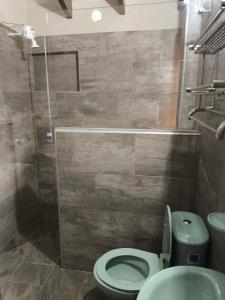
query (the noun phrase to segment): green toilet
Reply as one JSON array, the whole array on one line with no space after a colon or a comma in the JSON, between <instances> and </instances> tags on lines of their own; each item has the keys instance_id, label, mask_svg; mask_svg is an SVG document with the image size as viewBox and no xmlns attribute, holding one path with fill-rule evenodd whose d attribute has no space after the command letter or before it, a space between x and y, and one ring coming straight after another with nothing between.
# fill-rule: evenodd
<instances>
[{"instance_id":1,"label":"green toilet","mask_svg":"<svg viewBox=\"0 0 225 300\"><path fill-rule=\"evenodd\" d=\"M146 281L154 274L174 264L179 265L192 265L201 266L205 263L207 246L209 239L208 231L201 217L195 214L187 212L177 212L171 213L170 207L167 205L164 219L164 223L162 245L162 252L158 258L157 254L152 253L136 249L128 248L121 248L110 251L106 253L97 260L94 267L94 277L99 287L109 298L117 300L128 300L135 299Z\"/></svg>"}]
</instances>

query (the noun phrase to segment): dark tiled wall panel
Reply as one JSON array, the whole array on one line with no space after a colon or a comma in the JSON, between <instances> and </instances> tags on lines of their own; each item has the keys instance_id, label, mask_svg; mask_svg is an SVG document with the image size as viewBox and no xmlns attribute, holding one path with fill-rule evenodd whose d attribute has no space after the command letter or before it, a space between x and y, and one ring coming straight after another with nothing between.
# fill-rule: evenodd
<instances>
[{"instance_id":1,"label":"dark tiled wall panel","mask_svg":"<svg viewBox=\"0 0 225 300\"><path fill-rule=\"evenodd\" d=\"M121 247L132 247L150 251L160 252L163 216L166 204L170 205L173 210L192 210L195 197L199 135L181 135L177 136L163 135L116 133L92 133L87 131L83 133L71 132L62 132L58 130L56 134L57 162L59 190L60 231L62 262L64 267L70 267L83 270L91 270L97 258L110 249Z\"/></svg>"},{"instance_id":2,"label":"dark tiled wall panel","mask_svg":"<svg viewBox=\"0 0 225 300\"><path fill-rule=\"evenodd\" d=\"M79 65L81 92L76 92L77 87L76 83L77 71L73 55L67 54L58 56L48 55L48 68L53 126L58 127L137 128L175 129L176 122L177 105L179 90L181 35L181 30L164 30L160 31L126 32L87 34L46 37L48 52L67 51L79 51ZM32 86L38 149L38 159L40 179L40 191L41 199L46 203L46 209L51 215L46 218L53 221L57 219L55 213L51 214L51 209L55 210L57 203L55 159L55 153L52 145L46 142L46 134L49 130L49 125L46 86L45 67L43 56L33 56L33 75ZM43 51L43 38L39 38L38 42L40 46L37 52ZM131 154L124 149L121 159L121 163L125 156Z\"/></svg>"},{"instance_id":3,"label":"dark tiled wall panel","mask_svg":"<svg viewBox=\"0 0 225 300\"><path fill-rule=\"evenodd\" d=\"M30 90L29 82L28 61L22 49L24 45L18 40L10 39L7 35L7 28L0 26L0 39L1 43L0 56L0 138L0 195L0 252L31 237L31 224L38 217L40 210L40 205L38 197L38 188L35 145L35 139ZM21 139L18 144L15 139Z\"/></svg>"},{"instance_id":4,"label":"dark tiled wall panel","mask_svg":"<svg viewBox=\"0 0 225 300\"><path fill-rule=\"evenodd\" d=\"M216 211L225 212L225 141L216 141L214 134L202 128L199 128L202 134L200 150L200 156L198 182L198 189L196 203L197 212L206 220L208 213ZM208 83L213 79L225 80L225 50L221 50L219 55L206 55L204 65L205 70L203 75L204 83ZM225 235L210 229L211 237L210 267L214 268L225 273L225 260L224 256L225 242ZM201 113L198 117L211 126L216 128L225 118L211 113ZM202 30L207 25L210 17L212 18L218 11L221 3L221 1L217 0L213 2L211 16L204 16L202 24ZM225 114L225 103L223 97L216 100L216 104L215 108ZM203 99L205 105L211 105L211 100ZM202 68L199 67L198 78L201 78L202 74ZM199 56L199 65L203 66L203 60L201 56ZM211 7L211 1L206 0L204 4Z\"/></svg>"},{"instance_id":5,"label":"dark tiled wall panel","mask_svg":"<svg viewBox=\"0 0 225 300\"><path fill-rule=\"evenodd\" d=\"M205 220L210 212L218 211L225 212L225 156L224 152L225 148L225 142L220 141L216 141L214 135L210 133L205 130L200 129L202 132L202 139L200 151L199 173L198 178L198 189L196 201L197 201L197 209L198 213L202 215ZM212 229L210 229L211 237L211 253L209 262L211 267L224 272L225 270L224 248L225 246L225 237L223 233L219 233Z\"/></svg>"},{"instance_id":6,"label":"dark tiled wall panel","mask_svg":"<svg viewBox=\"0 0 225 300\"><path fill-rule=\"evenodd\" d=\"M55 126L86 127L147 128L176 129L176 115L178 103L181 49L181 30L163 30L158 31L126 32L72 35L47 37L47 44L49 52L78 50L79 54L79 63L81 92L77 93L76 73L77 69L73 55L48 55L49 82L51 93ZM33 56L34 76L33 87L36 97L40 96L46 103L46 97L42 98L46 90L45 75L45 66L43 56ZM44 114L43 110L39 111L40 115ZM42 45L42 38L38 43Z\"/></svg>"}]
</instances>

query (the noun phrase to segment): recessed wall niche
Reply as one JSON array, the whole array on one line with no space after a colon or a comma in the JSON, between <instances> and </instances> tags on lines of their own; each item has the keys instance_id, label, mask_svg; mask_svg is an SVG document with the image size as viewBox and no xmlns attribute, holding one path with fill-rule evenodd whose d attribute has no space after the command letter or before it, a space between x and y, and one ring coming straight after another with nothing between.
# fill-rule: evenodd
<instances>
[{"instance_id":1,"label":"recessed wall niche","mask_svg":"<svg viewBox=\"0 0 225 300\"><path fill-rule=\"evenodd\" d=\"M34 72L34 91L46 91L46 70L49 71L48 72L49 86L50 90L59 91L75 91L79 92L80 90L79 62L79 55L78 51L74 50L75 51L55 51L47 52L47 70L46 67L45 56L45 52L40 52L32 53L33 58Z\"/></svg>"}]
</instances>

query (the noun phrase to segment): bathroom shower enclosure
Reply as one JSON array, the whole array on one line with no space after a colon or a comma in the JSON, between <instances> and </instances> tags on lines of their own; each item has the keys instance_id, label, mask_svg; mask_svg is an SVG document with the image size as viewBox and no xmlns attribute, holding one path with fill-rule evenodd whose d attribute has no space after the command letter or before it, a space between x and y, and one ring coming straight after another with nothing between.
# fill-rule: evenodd
<instances>
[{"instance_id":1,"label":"bathroom shower enclosure","mask_svg":"<svg viewBox=\"0 0 225 300\"><path fill-rule=\"evenodd\" d=\"M164 209L167 203L174 210L196 211L196 192L201 133L193 130L193 122L187 119L188 112L194 107L194 101L185 94L185 86L195 86L199 79L199 57L183 48L185 42L198 36L198 32L190 27L193 21L199 22L199 15L190 13L173 1L156 3L144 1L143 5L129 4L124 11L120 6L110 6L111 1L102 7L82 6L72 12L77 16L67 21L61 11L47 12L47 22L42 8L35 10L38 18L33 18L31 23L36 31L38 48L32 48L29 40L25 45L21 37L8 37L9 28L1 27L1 37L5 48L2 52L2 74L8 72L8 81L1 75L1 99L4 109L1 121L3 126L2 137L7 147L1 151L10 153L8 161L3 157L2 175L7 170L8 182L2 207L3 214L1 252L34 238L50 232L60 247L61 265L66 268L91 271L96 260L105 252L114 248L129 247L160 253ZM103 18L95 24L91 17L95 9L101 12ZM134 15L143 16L143 22L136 23ZM117 22L107 23L110 18L116 18ZM168 11L172 17L168 19Z\"/></svg>"},{"instance_id":2,"label":"bathroom shower enclosure","mask_svg":"<svg viewBox=\"0 0 225 300\"><path fill-rule=\"evenodd\" d=\"M176 131L178 127L179 96L181 87L180 77L182 72L183 46L183 15L181 11L179 25L172 29L162 28L158 30L111 32L97 32L42 36L38 37L39 49L31 49L30 61L32 80L32 92L37 140L37 155L41 200L45 207L44 218L53 232L59 228L59 238L62 267L91 271L96 259L105 252L115 247L132 247L159 252L161 245L161 230L165 205L170 204L173 209L190 210L193 204L196 184L199 134L191 131Z\"/></svg>"}]
</instances>

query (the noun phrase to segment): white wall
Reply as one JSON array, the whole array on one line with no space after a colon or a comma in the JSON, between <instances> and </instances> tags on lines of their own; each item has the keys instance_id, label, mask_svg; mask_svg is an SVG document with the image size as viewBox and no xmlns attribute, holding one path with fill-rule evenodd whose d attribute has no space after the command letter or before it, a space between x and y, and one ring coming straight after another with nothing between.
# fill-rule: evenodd
<instances>
[{"instance_id":1,"label":"white wall","mask_svg":"<svg viewBox=\"0 0 225 300\"><path fill-rule=\"evenodd\" d=\"M9 22L23 24L26 22L26 5L25 1L27 0L0 0L0 23L5 22Z\"/></svg>"},{"instance_id":2,"label":"white wall","mask_svg":"<svg viewBox=\"0 0 225 300\"><path fill-rule=\"evenodd\" d=\"M172 0L126 0L126 15L120 15L109 3L109 2L116 6L117 0L73 0L73 19L67 19L61 15L62 13L59 5L58 5L56 0L23 0L26 1L27 19L27 23L35 28L37 35L52 35L75 34L81 33L126 31L139 30L164 29L178 28L179 18L179 14L176 1ZM96 8L100 10L103 16L101 22L95 23L91 20L91 13Z\"/></svg>"}]
</instances>

